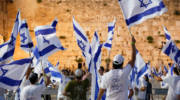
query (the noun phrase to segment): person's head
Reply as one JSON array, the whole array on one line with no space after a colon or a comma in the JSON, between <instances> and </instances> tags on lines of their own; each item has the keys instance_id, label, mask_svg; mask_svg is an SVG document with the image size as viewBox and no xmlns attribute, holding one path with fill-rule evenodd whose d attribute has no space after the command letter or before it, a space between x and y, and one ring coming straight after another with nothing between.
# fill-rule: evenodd
<instances>
[{"instance_id":1,"label":"person's head","mask_svg":"<svg viewBox=\"0 0 180 100\"><path fill-rule=\"evenodd\" d=\"M123 56L122 56L119 54L115 56L113 60L113 68L116 69L122 69L123 67L124 60Z\"/></svg>"},{"instance_id":2,"label":"person's head","mask_svg":"<svg viewBox=\"0 0 180 100\"><path fill-rule=\"evenodd\" d=\"M101 75L103 75L104 71L104 67L102 66L101 66L98 71L100 74Z\"/></svg>"},{"instance_id":3,"label":"person's head","mask_svg":"<svg viewBox=\"0 0 180 100\"><path fill-rule=\"evenodd\" d=\"M78 69L81 69L82 67L82 63L78 63Z\"/></svg>"},{"instance_id":4,"label":"person's head","mask_svg":"<svg viewBox=\"0 0 180 100\"><path fill-rule=\"evenodd\" d=\"M68 70L63 69L62 71L63 75L68 76Z\"/></svg>"},{"instance_id":5,"label":"person's head","mask_svg":"<svg viewBox=\"0 0 180 100\"><path fill-rule=\"evenodd\" d=\"M146 82L149 82L149 79L147 74L143 76L145 77L144 78Z\"/></svg>"},{"instance_id":6,"label":"person's head","mask_svg":"<svg viewBox=\"0 0 180 100\"><path fill-rule=\"evenodd\" d=\"M29 77L30 83L32 84L36 84L34 83L38 82L38 74L34 73L32 73Z\"/></svg>"},{"instance_id":7,"label":"person's head","mask_svg":"<svg viewBox=\"0 0 180 100\"><path fill-rule=\"evenodd\" d=\"M83 75L83 71L81 69L77 69L75 72L75 75L77 80L81 80Z\"/></svg>"},{"instance_id":8,"label":"person's head","mask_svg":"<svg viewBox=\"0 0 180 100\"><path fill-rule=\"evenodd\" d=\"M173 67L173 71L176 75L180 75L180 71L176 66L174 69Z\"/></svg>"}]
</instances>

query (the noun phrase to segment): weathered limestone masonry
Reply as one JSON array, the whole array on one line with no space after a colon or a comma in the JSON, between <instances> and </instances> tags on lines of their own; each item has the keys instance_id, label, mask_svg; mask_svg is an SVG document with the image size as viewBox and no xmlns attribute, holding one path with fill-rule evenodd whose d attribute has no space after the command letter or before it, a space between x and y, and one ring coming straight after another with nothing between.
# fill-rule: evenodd
<instances>
[{"instance_id":1,"label":"weathered limestone masonry","mask_svg":"<svg viewBox=\"0 0 180 100\"><path fill-rule=\"evenodd\" d=\"M17 11L20 8L22 19L26 19L28 23L32 39L35 43L36 41L34 33L34 28L39 25L50 24L52 20L56 17L60 20L57 26L57 35L60 39L62 43L67 49L66 51L60 51L56 53L49 57L49 59L54 65L58 61L60 61L60 68L67 67L77 66L75 59L82 58L84 59L78 46L77 45L72 25L72 17L74 16L86 32L91 42L91 40L95 30L97 30L100 37L101 42L105 41L107 37L107 23L113 21L114 17L117 19L114 37L112 49L110 55L112 61L113 56L119 53L124 55L126 59L125 60L125 64L130 59L131 55L131 45L130 36L127 28L120 8L117 0L44 0L40 3L36 2L42 0L16 0L12 3L7 3L7 12L4 12L4 8L1 6L4 0L1 0L0 8L0 33L7 38L10 36ZM161 48L161 42L166 40L165 39L163 30L162 25L165 25L168 29L179 48L180 48L180 16L178 11L180 11L180 0L164 0L165 3L168 9L168 12L161 16L150 19L146 21L141 24L134 27L131 30L135 37L137 41L137 48L146 62L150 60L152 65L158 67L162 60L166 64L171 61L167 56L163 54L159 48ZM14 59L20 59L29 56L25 52L20 49L19 35L16 49ZM103 49L102 60L102 65L106 65L105 61L108 57L108 51L105 49ZM148 43L147 37L153 37L153 43ZM5 28L5 31L2 29Z\"/></svg>"}]
</instances>

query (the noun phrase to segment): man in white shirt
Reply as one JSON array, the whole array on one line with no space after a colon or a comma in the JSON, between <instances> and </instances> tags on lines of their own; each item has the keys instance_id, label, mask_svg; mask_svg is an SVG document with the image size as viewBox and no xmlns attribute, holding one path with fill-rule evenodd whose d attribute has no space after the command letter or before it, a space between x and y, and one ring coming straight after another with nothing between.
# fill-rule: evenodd
<instances>
[{"instance_id":1,"label":"man in white shirt","mask_svg":"<svg viewBox=\"0 0 180 100\"><path fill-rule=\"evenodd\" d=\"M29 78L29 80L31 84L23 88L23 90L21 92L20 96L20 100L41 100L41 94L44 89L45 89L45 85L43 84L39 84L38 81L38 75L36 73L32 73ZM50 82L49 78L46 77L45 81L46 85L47 86Z\"/></svg>"},{"instance_id":2,"label":"man in white shirt","mask_svg":"<svg viewBox=\"0 0 180 100\"><path fill-rule=\"evenodd\" d=\"M177 96L178 98L178 94L176 92L178 91L177 88L179 84L178 84L180 80L180 74L178 70L179 70L179 69L175 67L173 70L174 74L173 76L169 75L165 75L167 76L163 78L155 76L154 77L155 79L159 81L163 81L163 82L168 84L169 88L168 89L168 93L166 97L166 100L178 100Z\"/></svg>"},{"instance_id":3,"label":"man in white shirt","mask_svg":"<svg viewBox=\"0 0 180 100\"><path fill-rule=\"evenodd\" d=\"M59 84L58 92L57 99L58 100L66 100L66 97L62 94L64 93L64 89L67 84L70 80L70 78L68 78L68 74L67 70L62 70L62 74L63 74L62 80Z\"/></svg>"},{"instance_id":4,"label":"man in white shirt","mask_svg":"<svg viewBox=\"0 0 180 100\"><path fill-rule=\"evenodd\" d=\"M128 77L132 68L133 68L135 62L136 56L135 40L133 36L132 37L132 56L131 61L126 65L127 66L123 68L124 59L121 55L117 55L114 57L113 64L113 69L103 75L102 80L100 87L99 93L98 95L98 99L96 100L101 100L101 98L104 92L106 91L106 100L128 100Z\"/></svg>"}]
</instances>

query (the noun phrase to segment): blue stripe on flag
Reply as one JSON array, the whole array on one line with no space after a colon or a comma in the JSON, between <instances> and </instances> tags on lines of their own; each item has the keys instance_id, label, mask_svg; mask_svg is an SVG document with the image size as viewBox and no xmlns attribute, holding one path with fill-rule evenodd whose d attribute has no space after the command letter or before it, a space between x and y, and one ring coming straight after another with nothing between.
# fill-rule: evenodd
<instances>
[{"instance_id":1,"label":"blue stripe on flag","mask_svg":"<svg viewBox=\"0 0 180 100\"><path fill-rule=\"evenodd\" d=\"M21 80L14 80L7 77L4 77L0 76L0 82L4 84L8 84L10 86L17 86L21 84Z\"/></svg>"},{"instance_id":2,"label":"blue stripe on flag","mask_svg":"<svg viewBox=\"0 0 180 100\"><path fill-rule=\"evenodd\" d=\"M170 36L166 33L165 32L165 36L167 40L170 40L171 38L171 36Z\"/></svg>"},{"instance_id":3,"label":"blue stripe on flag","mask_svg":"<svg viewBox=\"0 0 180 100\"><path fill-rule=\"evenodd\" d=\"M51 76L55 77L60 78L62 77L60 73L59 72L51 71Z\"/></svg>"},{"instance_id":4,"label":"blue stripe on flag","mask_svg":"<svg viewBox=\"0 0 180 100\"><path fill-rule=\"evenodd\" d=\"M20 29L24 28L28 28L27 23L23 23L20 28Z\"/></svg>"},{"instance_id":5,"label":"blue stripe on flag","mask_svg":"<svg viewBox=\"0 0 180 100\"><path fill-rule=\"evenodd\" d=\"M33 43L31 43L33 42L29 43L25 45L21 45L20 47L27 48L32 48L33 47Z\"/></svg>"},{"instance_id":6,"label":"blue stripe on flag","mask_svg":"<svg viewBox=\"0 0 180 100\"><path fill-rule=\"evenodd\" d=\"M49 28L47 29L43 29L35 31L35 35L38 36L39 34L44 35L48 35L56 32L56 29L54 28Z\"/></svg>"},{"instance_id":7,"label":"blue stripe on flag","mask_svg":"<svg viewBox=\"0 0 180 100\"><path fill-rule=\"evenodd\" d=\"M108 32L112 31L114 28L114 26L108 26Z\"/></svg>"},{"instance_id":8,"label":"blue stripe on flag","mask_svg":"<svg viewBox=\"0 0 180 100\"><path fill-rule=\"evenodd\" d=\"M111 48L112 46L112 44L106 43L105 42L104 46L107 47Z\"/></svg>"},{"instance_id":9,"label":"blue stripe on flag","mask_svg":"<svg viewBox=\"0 0 180 100\"><path fill-rule=\"evenodd\" d=\"M44 73L46 73L46 74L50 72L49 67L47 67L44 69Z\"/></svg>"},{"instance_id":10,"label":"blue stripe on flag","mask_svg":"<svg viewBox=\"0 0 180 100\"><path fill-rule=\"evenodd\" d=\"M17 64L18 65L23 65L27 63L30 63L32 60L32 58L28 58L24 59L18 60L11 62L13 63L5 64L0 65L0 67L10 65ZM22 67L23 67L24 66L22 66Z\"/></svg>"},{"instance_id":11,"label":"blue stripe on flag","mask_svg":"<svg viewBox=\"0 0 180 100\"><path fill-rule=\"evenodd\" d=\"M7 59L8 58L12 56L13 56L14 52L15 49L13 47L11 50L7 52L0 58L0 62Z\"/></svg>"},{"instance_id":12,"label":"blue stripe on flag","mask_svg":"<svg viewBox=\"0 0 180 100\"><path fill-rule=\"evenodd\" d=\"M80 31L73 22L73 27L74 29L77 33L84 41L88 42L87 39Z\"/></svg>"},{"instance_id":13,"label":"blue stripe on flag","mask_svg":"<svg viewBox=\"0 0 180 100\"><path fill-rule=\"evenodd\" d=\"M41 51L39 51L40 56L43 56L55 49L58 48L54 45L50 45Z\"/></svg>"},{"instance_id":14,"label":"blue stripe on flag","mask_svg":"<svg viewBox=\"0 0 180 100\"><path fill-rule=\"evenodd\" d=\"M171 54L172 43L172 41L168 46L164 52L165 54L169 56L170 52Z\"/></svg>"},{"instance_id":15,"label":"blue stripe on flag","mask_svg":"<svg viewBox=\"0 0 180 100\"><path fill-rule=\"evenodd\" d=\"M126 22L128 26L133 23L143 18L144 17L152 14L162 10L164 7L165 9L165 6L163 2L161 2L158 4L160 5L153 8L149 9L144 12L131 17L132 18L126 19Z\"/></svg>"},{"instance_id":16,"label":"blue stripe on flag","mask_svg":"<svg viewBox=\"0 0 180 100\"><path fill-rule=\"evenodd\" d=\"M139 83L139 79L147 70L148 69L147 64L137 73L137 76L136 81L138 85Z\"/></svg>"}]
</instances>

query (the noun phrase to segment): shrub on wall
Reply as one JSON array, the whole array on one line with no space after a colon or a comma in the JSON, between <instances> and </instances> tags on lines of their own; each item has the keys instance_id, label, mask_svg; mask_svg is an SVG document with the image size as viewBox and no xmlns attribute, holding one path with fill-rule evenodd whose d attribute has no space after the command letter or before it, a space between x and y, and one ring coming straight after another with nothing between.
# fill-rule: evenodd
<instances>
[{"instance_id":1,"label":"shrub on wall","mask_svg":"<svg viewBox=\"0 0 180 100\"><path fill-rule=\"evenodd\" d=\"M147 37L148 43L153 43L153 39L154 40L152 36L149 36Z\"/></svg>"}]
</instances>

